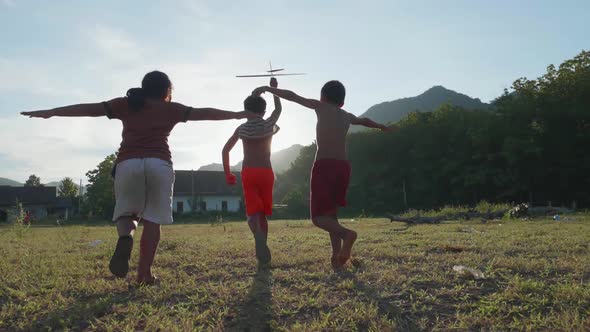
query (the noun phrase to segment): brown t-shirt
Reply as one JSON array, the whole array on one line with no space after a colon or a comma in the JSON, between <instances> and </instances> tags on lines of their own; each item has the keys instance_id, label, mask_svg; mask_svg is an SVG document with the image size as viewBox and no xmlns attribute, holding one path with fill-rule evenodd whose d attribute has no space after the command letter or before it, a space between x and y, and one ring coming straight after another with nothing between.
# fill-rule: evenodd
<instances>
[{"instance_id":1,"label":"brown t-shirt","mask_svg":"<svg viewBox=\"0 0 590 332\"><path fill-rule=\"evenodd\" d=\"M122 140L118 153L117 163L126 160L136 158L158 158L166 161L172 163L170 150L168 144L168 138L171 131L178 122L187 122L190 111L190 108L177 103L147 101L144 107L138 111L131 111L128 106L127 98L117 98L104 103L108 119L120 119L123 123Z\"/></svg>"}]
</instances>

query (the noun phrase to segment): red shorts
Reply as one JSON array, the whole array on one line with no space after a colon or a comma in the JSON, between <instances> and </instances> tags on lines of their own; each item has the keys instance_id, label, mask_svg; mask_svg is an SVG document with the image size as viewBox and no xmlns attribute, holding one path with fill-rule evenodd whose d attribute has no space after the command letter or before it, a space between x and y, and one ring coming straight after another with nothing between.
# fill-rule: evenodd
<instances>
[{"instance_id":1,"label":"red shorts","mask_svg":"<svg viewBox=\"0 0 590 332\"><path fill-rule=\"evenodd\" d=\"M346 206L346 197L351 171L350 163L345 160L325 159L315 160L312 170L311 178L310 209L312 218L333 213L337 208Z\"/></svg>"},{"instance_id":2,"label":"red shorts","mask_svg":"<svg viewBox=\"0 0 590 332\"><path fill-rule=\"evenodd\" d=\"M274 174L272 168L256 168L244 167L241 174L247 215L251 216L257 213L263 213L268 216L272 215L272 199L274 180Z\"/></svg>"}]
</instances>

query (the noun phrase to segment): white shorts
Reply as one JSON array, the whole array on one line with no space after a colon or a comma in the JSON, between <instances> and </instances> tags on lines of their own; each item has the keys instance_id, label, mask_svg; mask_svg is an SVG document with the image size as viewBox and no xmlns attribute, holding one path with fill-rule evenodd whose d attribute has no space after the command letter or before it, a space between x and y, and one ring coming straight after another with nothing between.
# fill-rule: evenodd
<instances>
[{"instance_id":1,"label":"white shorts","mask_svg":"<svg viewBox=\"0 0 590 332\"><path fill-rule=\"evenodd\" d=\"M139 158L125 160L117 164L114 182L116 203L113 218L115 222L119 217L128 216L134 216L158 224L170 224L173 222L172 213L172 209L174 177L174 172L172 166L169 162L156 158Z\"/></svg>"}]
</instances>

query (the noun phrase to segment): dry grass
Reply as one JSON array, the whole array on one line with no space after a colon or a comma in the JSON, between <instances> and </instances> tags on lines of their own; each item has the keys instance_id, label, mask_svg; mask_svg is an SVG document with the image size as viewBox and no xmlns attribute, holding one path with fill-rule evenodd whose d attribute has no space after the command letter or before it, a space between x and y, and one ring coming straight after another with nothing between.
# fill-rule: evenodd
<instances>
[{"instance_id":1,"label":"dry grass","mask_svg":"<svg viewBox=\"0 0 590 332\"><path fill-rule=\"evenodd\" d=\"M360 233L354 253L360 265L341 273L333 273L329 266L330 249L328 236L305 221L273 221L270 226L270 247L274 254L271 271L256 274L252 240L246 223L229 223L222 226L200 225L177 225L165 227L154 271L163 281L160 286L138 288L133 283L134 272L125 280L111 278L107 265L116 240L114 227L87 227L80 226L32 228L18 235L8 227L0 228L0 330L166 330L434 330L590 330L590 259L588 241L590 234L590 218L579 216L575 222L548 221L487 223L458 223L405 227L378 218L346 223ZM484 280L470 280L455 274L451 267L461 264L482 270L488 277ZM137 246L131 263L133 269L137 264ZM98 239L105 242L95 247L88 245Z\"/></svg>"}]
</instances>

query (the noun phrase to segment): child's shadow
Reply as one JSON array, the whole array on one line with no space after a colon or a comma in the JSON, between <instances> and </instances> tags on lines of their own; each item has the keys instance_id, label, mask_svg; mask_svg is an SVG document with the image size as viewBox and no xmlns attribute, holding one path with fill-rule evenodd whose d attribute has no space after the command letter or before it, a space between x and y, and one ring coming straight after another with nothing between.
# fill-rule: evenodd
<instances>
[{"instance_id":1,"label":"child's shadow","mask_svg":"<svg viewBox=\"0 0 590 332\"><path fill-rule=\"evenodd\" d=\"M396 298L383 298L380 294L380 290L361 280L357 276L356 272L364 271L364 267L362 266L353 271L350 271L346 269L338 270L334 276L338 279L348 279L352 281L354 286L354 289L358 296L368 302L372 302L377 305L378 312L380 316L383 316L396 323L398 329L402 331L419 331L420 329L415 322L415 318L409 313L396 306L392 300Z\"/></svg>"},{"instance_id":2,"label":"child's shadow","mask_svg":"<svg viewBox=\"0 0 590 332\"><path fill-rule=\"evenodd\" d=\"M240 331L270 331L271 329L270 323L273 317L272 308L272 297L271 288L272 274L269 269L259 270L254 278L247 297L240 307L239 310L237 326Z\"/></svg>"}]
</instances>

